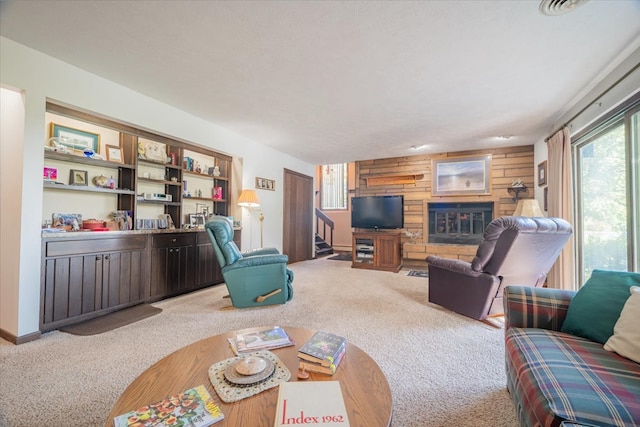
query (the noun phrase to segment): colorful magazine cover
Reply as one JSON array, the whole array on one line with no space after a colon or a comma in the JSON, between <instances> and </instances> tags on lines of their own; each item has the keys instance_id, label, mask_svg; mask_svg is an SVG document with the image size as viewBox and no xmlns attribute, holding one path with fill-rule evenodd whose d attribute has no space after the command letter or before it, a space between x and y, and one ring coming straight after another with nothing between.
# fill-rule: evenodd
<instances>
[{"instance_id":1,"label":"colorful magazine cover","mask_svg":"<svg viewBox=\"0 0 640 427\"><path fill-rule=\"evenodd\" d=\"M204 384L194 388L166 398L158 402L118 416L114 418L114 427L207 427L225 418L220 409L213 401L211 396L204 386Z\"/></svg>"},{"instance_id":2,"label":"colorful magazine cover","mask_svg":"<svg viewBox=\"0 0 640 427\"><path fill-rule=\"evenodd\" d=\"M284 329L278 326L273 327L268 329L237 335L235 343L238 351L240 352L253 351L278 348L293 345L293 341Z\"/></svg>"}]
</instances>

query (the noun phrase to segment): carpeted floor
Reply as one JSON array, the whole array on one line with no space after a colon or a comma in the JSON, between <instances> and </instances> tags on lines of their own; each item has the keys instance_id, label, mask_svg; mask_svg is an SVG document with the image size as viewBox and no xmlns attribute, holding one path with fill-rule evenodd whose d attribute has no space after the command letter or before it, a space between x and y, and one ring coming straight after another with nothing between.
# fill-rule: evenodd
<instances>
[{"instance_id":1,"label":"carpeted floor","mask_svg":"<svg viewBox=\"0 0 640 427\"><path fill-rule=\"evenodd\" d=\"M134 378L162 357L190 343L229 330L265 325L302 326L333 331L343 336L369 353L380 366L388 379L393 399L393 427L436 427L445 426L512 427L517 425L515 411L505 386L503 330L456 314L428 303L427 292L428 279L421 280L402 274L350 268L350 264L320 259L293 264L295 295L293 300L284 305L238 310L226 310L231 301L222 298L227 292L225 286L219 286L152 304L163 309L162 313L99 335L78 336L56 331L44 334L40 340L16 346L0 339L0 426L7 426L103 426L110 410L120 394Z\"/></svg>"}]
</instances>

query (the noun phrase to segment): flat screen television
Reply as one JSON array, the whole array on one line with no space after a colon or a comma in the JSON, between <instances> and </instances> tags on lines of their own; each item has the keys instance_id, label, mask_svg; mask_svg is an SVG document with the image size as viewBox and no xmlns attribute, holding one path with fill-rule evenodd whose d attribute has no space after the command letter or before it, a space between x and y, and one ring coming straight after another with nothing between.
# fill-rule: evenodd
<instances>
[{"instance_id":1,"label":"flat screen television","mask_svg":"<svg viewBox=\"0 0 640 427\"><path fill-rule=\"evenodd\" d=\"M355 197L351 199L352 204L351 209L351 224L353 228L376 229L399 229L404 227L404 219L403 196L368 196L364 197Z\"/></svg>"}]
</instances>

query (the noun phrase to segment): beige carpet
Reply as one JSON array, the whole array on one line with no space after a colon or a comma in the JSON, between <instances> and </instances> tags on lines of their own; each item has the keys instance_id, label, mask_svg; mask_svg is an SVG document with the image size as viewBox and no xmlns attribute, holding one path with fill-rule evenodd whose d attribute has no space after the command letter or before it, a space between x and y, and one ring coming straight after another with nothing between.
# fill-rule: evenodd
<instances>
[{"instance_id":1,"label":"beige carpet","mask_svg":"<svg viewBox=\"0 0 640 427\"><path fill-rule=\"evenodd\" d=\"M45 334L40 340L18 346L0 340L0 426L103 426L109 412L119 395L134 378L160 358L189 343L229 330L262 325L302 326L333 331L344 336L367 352L378 362L388 379L393 395L393 427L451 426L508 427L517 425L514 409L505 387L503 330L444 310L427 302L427 279L407 276L405 271L396 274L350 268L350 263L322 259L290 265L295 273L295 298L285 305L243 310L222 310L231 302L221 297L227 293L223 285L153 304L163 309L160 314L99 335L77 336L56 331Z\"/></svg>"}]
</instances>

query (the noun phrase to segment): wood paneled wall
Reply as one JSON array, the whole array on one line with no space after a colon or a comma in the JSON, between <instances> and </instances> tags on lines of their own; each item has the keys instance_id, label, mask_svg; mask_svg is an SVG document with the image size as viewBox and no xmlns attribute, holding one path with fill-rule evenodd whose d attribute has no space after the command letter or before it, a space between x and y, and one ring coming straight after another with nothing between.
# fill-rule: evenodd
<instances>
[{"instance_id":1,"label":"wood paneled wall","mask_svg":"<svg viewBox=\"0 0 640 427\"><path fill-rule=\"evenodd\" d=\"M428 244L428 219L427 202L494 202L494 217L511 215L516 207L513 197L507 190L515 179L520 178L529 190L525 193L521 193L520 198L534 198L534 145L516 147L448 153L418 155L384 159L369 160L356 162L356 196L383 195L403 195L405 206L405 229L411 231L422 230L422 235L414 244L406 243L408 238L404 237L404 263L410 265L414 261L424 263L424 258L428 255L439 255L451 258L470 260L475 253L476 246ZM432 159L452 158L485 154L491 154L491 191L490 195L458 196L432 196ZM416 183L400 184L367 185L367 178L379 176L398 176L400 175L417 175Z\"/></svg>"}]
</instances>

